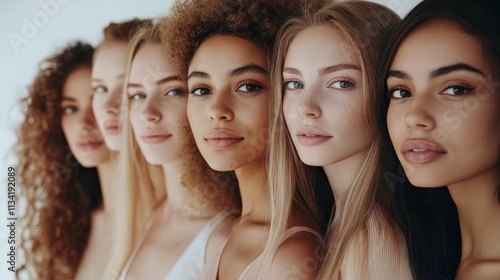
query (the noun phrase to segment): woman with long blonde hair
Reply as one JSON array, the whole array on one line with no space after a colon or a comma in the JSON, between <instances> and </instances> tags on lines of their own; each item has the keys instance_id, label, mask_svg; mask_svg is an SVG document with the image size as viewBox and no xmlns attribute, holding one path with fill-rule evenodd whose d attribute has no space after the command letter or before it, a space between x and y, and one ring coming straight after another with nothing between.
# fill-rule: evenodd
<instances>
[{"instance_id":1,"label":"woman with long blonde hair","mask_svg":"<svg viewBox=\"0 0 500 280\"><path fill-rule=\"evenodd\" d=\"M122 133L121 142L123 146L120 152L118 172L119 178L116 182L116 187L121 189L121 193L117 197L118 221L113 263L109 264L106 279L126 279L130 277L149 279L198 279L202 267L212 248L217 247L226 236L232 221L229 217L239 211L238 193L234 174L215 171L209 168L197 149L190 130L186 114L187 92L186 83L176 67L171 64L160 43L160 33L157 24L141 29L132 40L129 47L122 99L121 123Z\"/></svg>"},{"instance_id":2,"label":"woman with long blonde hair","mask_svg":"<svg viewBox=\"0 0 500 280\"><path fill-rule=\"evenodd\" d=\"M272 79L276 81L272 97L274 116L272 123L274 133L271 138L271 169L276 176L272 191L277 192L283 185L312 184L304 181L304 164L323 168L334 196L335 202L327 237L326 255L319 273L319 279L412 279L404 238L391 212L392 204L392 194L388 184L379 169L381 159L380 143L373 102L376 92L377 68L387 40L401 20L393 11L379 4L363 1L348 1L326 4L320 10L309 9L302 17L290 20L282 27L275 49ZM282 167L278 163L288 163Z\"/></svg>"}]
</instances>

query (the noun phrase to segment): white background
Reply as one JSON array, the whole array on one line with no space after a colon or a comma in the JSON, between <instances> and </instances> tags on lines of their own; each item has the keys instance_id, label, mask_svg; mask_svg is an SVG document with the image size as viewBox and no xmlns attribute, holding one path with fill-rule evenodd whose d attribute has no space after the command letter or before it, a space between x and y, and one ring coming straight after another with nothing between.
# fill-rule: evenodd
<instances>
[{"instance_id":1,"label":"white background","mask_svg":"<svg viewBox=\"0 0 500 280\"><path fill-rule=\"evenodd\" d=\"M84 40L95 46L101 40L102 29L111 21L121 21L130 19L134 17L144 18L159 17L166 14L173 0L149 0L145 1L133 0L28 0L0 0L0 97L0 279L10 280L14 278L14 274L7 270L7 256L8 251L7 236L7 207L6 200L7 170L8 166L15 166L16 160L11 151L16 139L14 130L23 119L18 104L21 98L27 95L27 89L36 74L39 62L71 41L78 40ZM395 10L399 15L404 16L420 0L374 0ZM17 36L24 38L22 43L14 44L10 38ZM27 26L32 24L31 29Z\"/></svg>"}]
</instances>

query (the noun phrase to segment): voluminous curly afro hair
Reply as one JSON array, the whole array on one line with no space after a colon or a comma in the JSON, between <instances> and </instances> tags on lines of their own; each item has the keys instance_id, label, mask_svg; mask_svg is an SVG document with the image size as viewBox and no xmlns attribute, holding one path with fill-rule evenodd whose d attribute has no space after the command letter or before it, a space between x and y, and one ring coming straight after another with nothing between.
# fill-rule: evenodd
<instances>
[{"instance_id":1,"label":"voluminous curly afro hair","mask_svg":"<svg viewBox=\"0 0 500 280\"><path fill-rule=\"evenodd\" d=\"M288 18L300 15L307 0L179 0L174 3L169 15L161 20L160 25L162 36L162 41L172 62L180 69L182 74L187 76L188 67L195 52L203 41L214 34L228 34L250 40L260 47L269 55L280 27Z\"/></svg>"},{"instance_id":2,"label":"voluminous curly afro hair","mask_svg":"<svg viewBox=\"0 0 500 280\"><path fill-rule=\"evenodd\" d=\"M29 95L21 101L26 116L18 130L18 143L15 148L18 161L17 171L20 185L20 198L25 204L25 214L20 218L21 238L21 250L24 254L25 262L17 271L18 275L28 273L30 279L69 279L73 278L82 256L89 236L91 211L101 204L102 197L96 168L85 168L77 162L70 150L61 126L61 103L63 86L70 73L82 66L90 67L92 57L94 50L92 46L81 42L76 42L43 61L40 65L38 74L29 89Z\"/></svg>"}]
</instances>

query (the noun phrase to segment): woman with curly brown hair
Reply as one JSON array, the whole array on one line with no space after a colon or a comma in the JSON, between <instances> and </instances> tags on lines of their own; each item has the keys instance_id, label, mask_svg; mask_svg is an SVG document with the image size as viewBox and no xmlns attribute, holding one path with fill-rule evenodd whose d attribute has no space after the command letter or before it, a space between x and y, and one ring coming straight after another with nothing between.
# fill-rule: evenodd
<instances>
[{"instance_id":1,"label":"woman with curly brown hair","mask_svg":"<svg viewBox=\"0 0 500 280\"><path fill-rule=\"evenodd\" d=\"M91 60L94 50L90 45L78 41L40 63L40 70L29 90L29 96L22 101L26 109L26 117L18 132L19 140L17 155L19 159L19 173L22 186L19 197L26 202L26 212L21 221L22 227L21 245L26 259L26 264L17 271L19 276L25 272L34 279L71 279L78 275L87 278L102 273L103 267L92 265L95 274L81 273L87 265L82 261L84 255L92 255L94 261L106 262L106 252L110 248L105 246L113 238L107 232L107 220L104 209L110 198L110 177L113 166L110 161L110 152L104 144L93 115L91 105L93 91L90 85Z\"/></svg>"},{"instance_id":2,"label":"woman with curly brown hair","mask_svg":"<svg viewBox=\"0 0 500 280\"><path fill-rule=\"evenodd\" d=\"M141 29L131 41L128 53L127 69L125 75L125 89L122 94L122 133L118 172L121 176L116 180L116 185L121 190L117 197L118 226L114 256L105 279L128 279L132 277L140 279L197 279L211 248L220 246L226 235L233 219L227 219L231 212L237 212L239 195L234 174L214 171L206 163L197 149L188 124L186 112L187 98L187 86L178 69L170 63L160 44L160 33L157 25ZM160 193L154 192L155 186L161 186L164 190Z\"/></svg>"},{"instance_id":3,"label":"woman with curly brown hair","mask_svg":"<svg viewBox=\"0 0 500 280\"><path fill-rule=\"evenodd\" d=\"M222 171L234 170L238 180L242 203L242 214L235 222L227 240L208 261L203 275L203 279L271 279L299 277L306 279L314 278L318 263L317 249L321 250L321 220L312 189L298 189L287 197L275 197L268 189L269 177L266 164L270 88L268 73L269 57L278 30L288 17L297 15L303 9L304 1L257 0L228 1L195 0L176 2L170 15L162 21L163 31L163 41L168 53L187 79L189 92L187 113L196 143L206 161L213 169ZM273 223L282 214L275 211L277 204L294 200L290 215L286 217L286 231L278 233L269 232Z\"/></svg>"}]
</instances>

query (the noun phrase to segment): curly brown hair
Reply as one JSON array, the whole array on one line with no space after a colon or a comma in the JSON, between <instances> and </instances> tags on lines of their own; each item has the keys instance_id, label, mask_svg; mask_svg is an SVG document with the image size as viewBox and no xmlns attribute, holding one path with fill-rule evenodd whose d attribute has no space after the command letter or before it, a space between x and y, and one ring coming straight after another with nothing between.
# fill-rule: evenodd
<instances>
[{"instance_id":1,"label":"curly brown hair","mask_svg":"<svg viewBox=\"0 0 500 280\"><path fill-rule=\"evenodd\" d=\"M20 199L26 203L25 214L20 220L22 230L21 235L21 248L24 253L25 263L15 272L18 277L25 272L33 279L68 279L73 278L87 243L90 229L90 213L103 201L96 168L85 168L78 163L70 150L61 126L61 103L63 86L70 73L80 66L90 66L94 48L84 42L75 42L40 63L38 74L29 89L29 95L21 101L26 116L17 131L18 143L15 148L18 159L18 170L20 185Z\"/></svg>"},{"instance_id":2,"label":"curly brown hair","mask_svg":"<svg viewBox=\"0 0 500 280\"><path fill-rule=\"evenodd\" d=\"M209 0L178 0L174 4L169 15L160 22L162 33L162 41L173 63L187 76L188 67L196 50L205 39L214 34L228 34L250 40L260 47L269 55L272 49L279 28L288 18L300 15L307 0L221 0L217 1Z\"/></svg>"}]
</instances>

